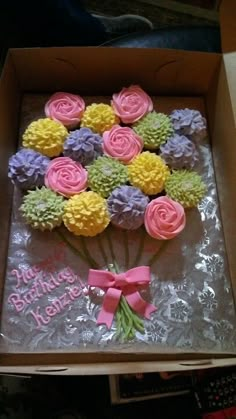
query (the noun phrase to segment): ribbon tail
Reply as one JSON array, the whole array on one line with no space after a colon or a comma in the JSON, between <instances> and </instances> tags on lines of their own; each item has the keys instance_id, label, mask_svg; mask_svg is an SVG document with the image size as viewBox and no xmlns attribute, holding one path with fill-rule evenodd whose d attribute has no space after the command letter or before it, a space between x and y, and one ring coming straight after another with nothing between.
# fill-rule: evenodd
<instances>
[{"instance_id":1,"label":"ribbon tail","mask_svg":"<svg viewBox=\"0 0 236 419\"><path fill-rule=\"evenodd\" d=\"M127 287L127 289L122 291L128 303L133 310L144 317L148 319L150 319L150 317L151 313L157 310L157 308L143 299L140 294L136 289L135 287Z\"/></svg>"},{"instance_id":2,"label":"ribbon tail","mask_svg":"<svg viewBox=\"0 0 236 419\"><path fill-rule=\"evenodd\" d=\"M97 324L106 324L107 328L109 328L110 329L112 324L115 313L119 304L122 292L121 290L113 288L109 288L105 295L103 302L102 308L98 316L97 320Z\"/></svg>"}]
</instances>

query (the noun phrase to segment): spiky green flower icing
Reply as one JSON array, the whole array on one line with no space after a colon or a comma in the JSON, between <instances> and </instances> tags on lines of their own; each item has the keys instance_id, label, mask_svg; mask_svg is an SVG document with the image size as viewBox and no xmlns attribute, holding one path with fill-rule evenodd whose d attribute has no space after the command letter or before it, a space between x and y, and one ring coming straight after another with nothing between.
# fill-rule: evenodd
<instances>
[{"instance_id":1,"label":"spiky green flower icing","mask_svg":"<svg viewBox=\"0 0 236 419\"><path fill-rule=\"evenodd\" d=\"M20 210L27 224L31 225L32 228L38 229L42 231L51 230L58 226L62 223L62 218L64 210L64 206L65 202L62 196L57 195L56 193L49 189L43 186L41 189L35 188L37 189L33 191L29 191L27 195L23 199L23 203L20 208Z\"/></svg>"},{"instance_id":2,"label":"spiky green flower icing","mask_svg":"<svg viewBox=\"0 0 236 419\"><path fill-rule=\"evenodd\" d=\"M166 115L162 113L158 113L154 111L154 112L149 113L139 121L133 125L134 131L143 139L144 143L144 147L148 149L154 149L159 148L161 144L163 144L170 138L173 133L173 129L172 124L170 118Z\"/></svg>"},{"instance_id":3,"label":"spiky green flower icing","mask_svg":"<svg viewBox=\"0 0 236 419\"><path fill-rule=\"evenodd\" d=\"M197 173L193 171L181 170L177 170L172 173L167 180L165 185L165 189L166 193L169 197L183 205L184 208L189 208L197 206L205 194L207 189L201 177Z\"/></svg>"},{"instance_id":4,"label":"spiky green flower icing","mask_svg":"<svg viewBox=\"0 0 236 419\"><path fill-rule=\"evenodd\" d=\"M92 191L96 192L100 195L105 198L109 196L115 188L120 186L126 184L128 180L128 176L127 167L122 164L118 161L112 158L108 157L99 157L94 163L87 167L88 175L88 185Z\"/></svg>"}]
</instances>

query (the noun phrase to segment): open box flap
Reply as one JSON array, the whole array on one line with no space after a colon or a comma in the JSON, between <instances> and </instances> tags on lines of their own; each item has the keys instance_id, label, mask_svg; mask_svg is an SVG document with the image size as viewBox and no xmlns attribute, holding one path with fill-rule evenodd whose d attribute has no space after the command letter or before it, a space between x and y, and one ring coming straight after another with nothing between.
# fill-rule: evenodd
<instances>
[{"instance_id":1,"label":"open box flap","mask_svg":"<svg viewBox=\"0 0 236 419\"><path fill-rule=\"evenodd\" d=\"M230 99L231 97L232 110L234 115L234 119L236 122L236 82L235 84L236 76L236 52L234 52L230 53L224 54L224 64L227 77L227 82L229 87ZM235 26L235 31L236 29L236 25ZM235 2L235 6L236 8L236 4ZM235 23L236 24L236 20Z\"/></svg>"},{"instance_id":2,"label":"open box flap","mask_svg":"<svg viewBox=\"0 0 236 419\"><path fill-rule=\"evenodd\" d=\"M236 1L234 0L222 0L220 10L220 15L221 35L222 51L225 53L236 51Z\"/></svg>"},{"instance_id":3,"label":"open box flap","mask_svg":"<svg viewBox=\"0 0 236 419\"><path fill-rule=\"evenodd\" d=\"M76 86L81 95L87 95L92 91L94 95L110 95L114 91L118 91L122 87L133 83L140 84L147 92L151 91L153 95L170 95L175 96L182 95L204 95L214 75L217 66L221 58L220 54L174 50L141 48L137 49L103 47L99 48L93 47L80 48L74 47L52 47L54 48L11 49L8 55L17 71L17 76L22 91L36 93L62 91L74 91Z\"/></svg>"}]
</instances>

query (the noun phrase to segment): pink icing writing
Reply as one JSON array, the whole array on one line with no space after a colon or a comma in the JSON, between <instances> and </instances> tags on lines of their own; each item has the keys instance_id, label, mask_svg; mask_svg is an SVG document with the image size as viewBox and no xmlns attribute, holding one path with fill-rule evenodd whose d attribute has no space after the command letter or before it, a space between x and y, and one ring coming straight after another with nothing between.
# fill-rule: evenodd
<instances>
[{"instance_id":1,"label":"pink icing writing","mask_svg":"<svg viewBox=\"0 0 236 419\"><path fill-rule=\"evenodd\" d=\"M47 272L40 270L44 267L54 267L60 261L64 260L65 256L65 250L64 246L54 250L54 253L48 258L26 270L19 269L12 271L12 275L16 276L17 280L16 288L19 288L21 284L28 285L29 282L33 280L33 283L26 293L13 293L9 296L8 301L11 305L13 305L17 313L24 311L26 307L30 307L35 301L39 301L43 296L51 293L63 283L71 285L77 282L77 284L60 296L55 298L51 303L51 305L46 306L44 311L39 305L36 310L31 310L30 313L33 317L36 323L38 328L49 323L52 318L61 312L64 308L68 306L83 293L84 295L88 295L88 290L84 285L78 275L76 275L70 267L66 267L58 273L53 273L48 270Z\"/></svg>"},{"instance_id":2,"label":"pink icing writing","mask_svg":"<svg viewBox=\"0 0 236 419\"><path fill-rule=\"evenodd\" d=\"M36 270L34 266L33 267L27 270L19 269L15 269L11 271L11 275L16 276L17 281L16 288L19 288L22 282L26 285L27 285L29 281L37 276L40 271L39 272L36 266Z\"/></svg>"},{"instance_id":3,"label":"pink icing writing","mask_svg":"<svg viewBox=\"0 0 236 419\"><path fill-rule=\"evenodd\" d=\"M49 271L52 271L56 269L56 264L59 262L64 260L65 256L65 245L64 243L60 243L54 250L53 254L44 260L34 265L28 269L25 270L20 268L21 269L15 269L11 271L11 275L15 276L17 280L16 288L20 287L22 283L27 286L29 282L41 274L41 277L43 274L42 269Z\"/></svg>"},{"instance_id":4,"label":"pink icing writing","mask_svg":"<svg viewBox=\"0 0 236 419\"><path fill-rule=\"evenodd\" d=\"M13 304L17 312L21 312L24 308L40 298L44 295L50 294L54 290L61 285L62 282L65 282L69 284L73 284L78 281L82 290L84 286L80 278L74 274L70 267L66 267L65 269L57 274L57 276L50 274L49 281L44 281L41 279L36 279L31 289L24 293L13 293L9 296L8 301L9 303Z\"/></svg>"},{"instance_id":5,"label":"pink icing writing","mask_svg":"<svg viewBox=\"0 0 236 419\"><path fill-rule=\"evenodd\" d=\"M33 317L37 325L37 329L44 325L47 325L53 317L61 313L64 309L66 307L69 305L77 298L81 295L81 290L78 286L74 286L70 291L66 292L52 301L51 305L45 307L45 313L42 313L41 308L38 306L36 310L31 310L30 313Z\"/></svg>"},{"instance_id":6,"label":"pink icing writing","mask_svg":"<svg viewBox=\"0 0 236 419\"><path fill-rule=\"evenodd\" d=\"M17 312L21 312L24 309L25 305L25 301L21 299L19 294L14 294L14 293L9 296L8 301L9 303L13 304Z\"/></svg>"}]
</instances>

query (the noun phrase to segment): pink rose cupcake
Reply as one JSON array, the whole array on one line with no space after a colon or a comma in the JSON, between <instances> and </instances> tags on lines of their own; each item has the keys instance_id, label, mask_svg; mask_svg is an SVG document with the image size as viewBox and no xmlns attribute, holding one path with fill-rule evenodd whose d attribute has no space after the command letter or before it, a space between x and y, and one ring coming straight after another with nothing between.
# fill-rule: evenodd
<instances>
[{"instance_id":1,"label":"pink rose cupcake","mask_svg":"<svg viewBox=\"0 0 236 419\"><path fill-rule=\"evenodd\" d=\"M145 213L144 222L146 230L150 236L156 239L163 240L168 240L173 238L179 234L184 228L186 223L186 219L184 209L182 205L165 196L154 199L147 206Z\"/></svg>"},{"instance_id":2,"label":"pink rose cupcake","mask_svg":"<svg viewBox=\"0 0 236 419\"><path fill-rule=\"evenodd\" d=\"M45 176L45 183L46 187L51 189L56 192L66 197L72 196L86 190L87 186L87 172L80 163L76 162L71 159L67 157L59 157L52 160L47 169Z\"/></svg>"},{"instance_id":3,"label":"pink rose cupcake","mask_svg":"<svg viewBox=\"0 0 236 419\"><path fill-rule=\"evenodd\" d=\"M153 103L150 97L137 85L132 85L127 88L123 88L120 93L113 94L111 104L116 114L121 120L123 123L130 124L134 123L153 110Z\"/></svg>"},{"instance_id":4,"label":"pink rose cupcake","mask_svg":"<svg viewBox=\"0 0 236 419\"><path fill-rule=\"evenodd\" d=\"M58 93L53 94L48 101L45 106L45 113L47 117L57 121L61 123L66 127L70 129L77 127L83 115L85 108L85 102L80 96L68 93L60 92L56 92Z\"/></svg>"},{"instance_id":5,"label":"pink rose cupcake","mask_svg":"<svg viewBox=\"0 0 236 419\"><path fill-rule=\"evenodd\" d=\"M122 127L118 125L114 125L112 129L103 133L103 149L105 154L111 157L115 158L119 160L125 164L130 164L137 155L141 153L143 146L143 141L131 128L127 127Z\"/></svg>"}]
</instances>

